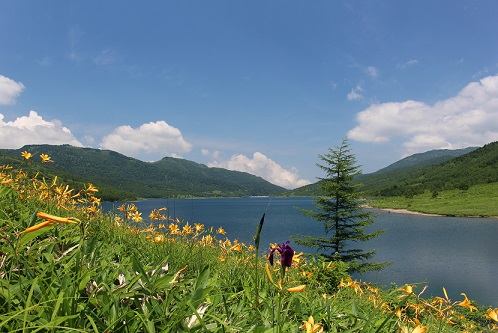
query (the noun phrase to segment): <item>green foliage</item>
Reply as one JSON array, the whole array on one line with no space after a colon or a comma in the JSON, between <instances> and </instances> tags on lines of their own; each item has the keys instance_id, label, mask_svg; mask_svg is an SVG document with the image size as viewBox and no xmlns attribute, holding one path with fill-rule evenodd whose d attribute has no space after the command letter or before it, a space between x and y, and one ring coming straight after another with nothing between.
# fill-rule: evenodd
<instances>
[{"instance_id":1,"label":"green foliage","mask_svg":"<svg viewBox=\"0 0 498 333\"><path fill-rule=\"evenodd\" d=\"M309 263L304 268L301 279L301 283L307 283L309 288L313 288L317 294L333 294L337 292L342 281L346 281L350 276L348 272L349 268L348 264L341 261L331 261L322 256L313 256L309 259Z\"/></svg>"},{"instance_id":2,"label":"green foliage","mask_svg":"<svg viewBox=\"0 0 498 333\"><path fill-rule=\"evenodd\" d=\"M444 191L427 191L421 194L414 195L411 199L404 196L376 198L368 204L373 207L388 209L405 209L416 212L450 216L492 217L498 217L498 207L496 204L496 198L498 191L498 183L491 183L472 186L467 190L461 190L457 189Z\"/></svg>"},{"instance_id":3,"label":"green foliage","mask_svg":"<svg viewBox=\"0 0 498 333\"><path fill-rule=\"evenodd\" d=\"M355 165L356 160L349 147L347 139L343 139L341 146L329 150L329 154L319 155L324 164L318 166L325 172L326 177L321 179L320 185L323 195L314 198L317 211L311 210L302 210L305 214L314 218L323 225L327 236L321 237L302 236L293 238L300 244L326 251L323 255L330 259L340 260L349 264L350 272L364 272L369 270L380 269L387 264L383 263L375 264L367 261L374 255L375 249L365 253L362 249L352 247L355 242L364 242L381 234L384 230L369 233L365 233L365 228L374 222L372 214L364 210L357 190L358 186L352 183L353 178L361 173L359 167Z\"/></svg>"},{"instance_id":4,"label":"green foliage","mask_svg":"<svg viewBox=\"0 0 498 333\"><path fill-rule=\"evenodd\" d=\"M498 142L494 142L479 148L469 148L464 150L448 151L432 151L422 154L413 155L388 167L371 174L358 176L355 181L360 182L364 185L363 189L366 195L373 197L386 196L386 197L403 196L410 198L428 191L445 191L457 189L465 191L476 185L498 182L498 174L496 170L498 166ZM403 163L406 159L411 159L413 163Z\"/></svg>"}]
</instances>

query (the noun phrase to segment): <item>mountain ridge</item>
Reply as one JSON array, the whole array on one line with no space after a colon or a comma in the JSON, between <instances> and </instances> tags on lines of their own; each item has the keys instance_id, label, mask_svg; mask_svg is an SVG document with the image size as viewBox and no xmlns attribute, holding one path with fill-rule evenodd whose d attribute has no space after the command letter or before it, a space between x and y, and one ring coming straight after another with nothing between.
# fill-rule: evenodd
<instances>
[{"instance_id":1,"label":"mountain ridge","mask_svg":"<svg viewBox=\"0 0 498 333\"><path fill-rule=\"evenodd\" d=\"M417 153L400 160L374 172L357 176L353 181L362 185L361 190L367 197L388 196L398 196L402 195L411 196L426 190L437 191L456 188L464 189L477 184L488 182L498 181L498 175L494 178L492 170L473 167L475 161L473 156L480 156L484 160L493 160L488 155L497 156L497 161L488 161L487 164L498 167L498 142L493 142L481 147L471 147L453 150L441 149L431 150L424 153ZM313 196L320 195L319 181L312 184L287 192L285 196ZM478 180L473 180L472 173L481 175ZM458 166L448 167L446 163L458 163ZM473 172L463 172L471 167Z\"/></svg>"},{"instance_id":2,"label":"mountain ridge","mask_svg":"<svg viewBox=\"0 0 498 333\"><path fill-rule=\"evenodd\" d=\"M7 155L14 156L21 160L21 151L28 151L34 155L43 153L50 155L54 163L43 163L44 168L53 172L62 171L72 177L85 179L97 185L101 184L127 193L131 193L138 197L214 197L268 195L274 195L287 190L263 179L248 173L217 168L210 168L205 165L191 161L170 157L166 157L156 162L144 162L134 158L126 156L115 151L66 145L27 145L19 149L3 150L3 156Z\"/></svg>"},{"instance_id":3,"label":"mountain ridge","mask_svg":"<svg viewBox=\"0 0 498 333\"><path fill-rule=\"evenodd\" d=\"M50 155L55 162L41 164L43 170L56 174L61 173L64 179L82 184L90 182L103 187L102 196L110 200L132 195L136 197L209 197L276 196L311 196L320 195L318 182L291 190L272 184L261 178L248 173L217 168L213 168L189 160L167 157L155 162L144 162L114 151L91 148L75 147L68 145L28 145L18 149L0 150L0 163L14 161L18 164L22 164L21 151L29 151L34 155L44 153ZM450 189L467 189L471 186L485 183L498 182L498 142L493 142L481 147L471 147L454 150L434 150L409 156L373 173L359 175L354 181L362 186L362 190L367 197L410 196L428 191L438 191Z\"/></svg>"}]
</instances>

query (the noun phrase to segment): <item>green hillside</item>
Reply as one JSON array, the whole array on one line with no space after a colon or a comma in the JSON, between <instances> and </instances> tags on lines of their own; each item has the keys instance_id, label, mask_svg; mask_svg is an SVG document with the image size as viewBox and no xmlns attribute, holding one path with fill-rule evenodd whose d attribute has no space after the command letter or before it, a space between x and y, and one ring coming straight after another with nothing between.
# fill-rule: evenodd
<instances>
[{"instance_id":1,"label":"green hillside","mask_svg":"<svg viewBox=\"0 0 498 333\"><path fill-rule=\"evenodd\" d=\"M458 189L465 190L474 185L498 182L498 142L493 142L470 152L434 165L430 163L428 159L424 159L422 163L403 168L395 168L393 169L385 168L389 171L381 171L371 174L358 177L357 181L363 184L363 190L367 195L376 197L383 196L406 196L408 197L430 191L441 191ZM441 159L441 157L435 157L436 161Z\"/></svg>"},{"instance_id":2,"label":"green hillside","mask_svg":"<svg viewBox=\"0 0 498 333\"><path fill-rule=\"evenodd\" d=\"M460 156L472 152L480 147L468 147L468 148L452 150L446 149L440 149L428 151L423 153L419 153L409 156L398 161L388 166L377 171L369 175L372 176L378 174L391 172L397 170L406 169L414 167L419 168L434 165L440 164L446 161Z\"/></svg>"},{"instance_id":3,"label":"green hillside","mask_svg":"<svg viewBox=\"0 0 498 333\"><path fill-rule=\"evenodd\" d=\"M405 158L373 173L360 175L355 180L361 187L366 196L372 198L402 196L411 197L426 191L465 190L474 185L498 182L498 142L493 142L481 148L472 147L455 150L434 150L413 155ZM285 196L311 196L320 194L318 182L284 193Z\"/></svg>"},{"instance_id":4,"label":"green hillside","mask_svg":"<svg viewBox=\"0 0 498 333\"><path fill-rule=\"evenodd\" d=\"M60 175L65 175L65 179L91 182L98 186L106 188L101 190L102 195L106 196L106 189L114 189L123 193L130 193L138 197L174 197L195 196L199 197L271 195L284 192L284 188L272 184L259 177L246 173L216 168L210 168L204 165L181 159L167 157L157 162L149 163L125 156L114 151L75 147L67 145L58 146L50 145L30 145L16 150L2 150L0 156L0 163L12 163L13 159L20 160L21 152L26 150L36 156L42 153L48 154L55 163L44 163L44 172Z\"/></svg>"}]
</instances>

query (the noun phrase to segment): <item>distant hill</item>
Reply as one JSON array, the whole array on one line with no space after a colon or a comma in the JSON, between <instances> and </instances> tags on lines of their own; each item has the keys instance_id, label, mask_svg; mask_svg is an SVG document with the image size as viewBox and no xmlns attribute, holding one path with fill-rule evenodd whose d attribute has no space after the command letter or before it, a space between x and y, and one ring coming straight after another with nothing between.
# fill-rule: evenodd
<instances>
[{"instance_id":1,"label":"distant hill","mask_svg":"<svg viewBox=\"0 0 498 333\"><path fill-rule=\"evenodd\" d=\"M74 181L86 181L125 193L129 193L139 197L184 197L188 196L205 197L214 197L272 195L286 191L286 189L270 183L262 178L246 173L218 168L210 168L204 165L182 159L166 157L156 162L145 162L108 150L75 147L67 145L58 146L54 145L29 145L16 150L0 150L0 164L19 159L21 151L27 151L35 155L43 153L48 154L55 162L43 164L44 169L55 174L61 173ZM105 195L105 191L100 191Z\"/></svg>"},{"instance_id":2,"label":"distant hill","mask_svg":"<svg viewBox=\"0 0 498 333\"><path fill-rule=\"evenodd\" d=\"M427 191L438 191L452 189L466 189L473 185L498 182L498 141L480 148L475 147L453 150L432 150L424 153L414 154L373 173L360 175L354 181L362 185L361 190L368 196L410 196ZM287 192L283 195L289 196L320 195L319 182Z\"/></svg>"},{"instance_id":3,"label":"distant hill","mask_svg":"<svg viewBox=\"0 0 498 333\"><path fill-rule=\"evenodd\" d=\"M390 165L373 173L375 174L391 172L397 170L409 168L414 167L418 168L427 166L440 164L448 160L472 152L480 147L468 147L468 148L452 150L446 149L441 149L428 151L423 153L419 153L409 156L398 161Z\"/></svg>"},{"instance_id":4,"label":"distant hill","mask_svg":"<svg viewBox=\"0 0 498 333\"><path fill-rule=\"evenodd\" d=\"M411 196L428 191L438 191L456 189L464 190L474 185L494 182L498 182L498 141L479 148L471 148L449 151L445 150L431 151L426 153L414 155L404 159L374 173L358 177L357 181L363 184L363 189L366 194L373 196Z\"/></svg>"}]
</instances>

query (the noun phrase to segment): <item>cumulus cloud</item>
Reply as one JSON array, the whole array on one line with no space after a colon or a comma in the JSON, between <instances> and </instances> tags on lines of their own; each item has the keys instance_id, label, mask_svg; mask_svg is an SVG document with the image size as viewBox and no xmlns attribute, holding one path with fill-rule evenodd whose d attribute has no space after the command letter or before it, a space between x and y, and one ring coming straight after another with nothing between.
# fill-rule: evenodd
<instances>
[{"instance_id":1,"label":"cumulus cloud","mask_svg":"<svg viewBox=\"0 0 498 333\"><path fill-rule=\"evenodd\" d=\"M14 104L17 98L24 89L26 87L22 83L18 83L11 79L0 74L0 105L7 105Z\"/></svg>"},{"instance_id":2,"label":"cumulus cloud","mask_svg":"<svg viewBox=\"0 0 498 333\"><path fill-rule=\"evenodd\" d=\"M113 150L123 154L144 160L146 159L157 160L165 156L172 156L179 157L183 153L189 152L193 146L184 139L180 130L170 125L164 121L145 123L138 128L133 128L130 126L121 126L117 128L110 134L104 137L99 145L103 148Z\"/></svg>"},{"instance_id":3,"label":"cumulus cloud","mask_svg":"<svg viewBox=\"0 0 498 333\"><path fill-rule=\"evenodd\" d=\"M17 149L28 144L69 144L75 146L83 146L71 133L70 130L65 127L57 120L49 121L44 120L36 111L30 111L28 116L23 116L19 117L13 121L3 122L4 115L0 114L0 147L6 149Z\"/></svg>"},{"instance_id":4,"label":"cumulus cloud","mask_svg":"<svg viewBox=\"0 0 498 333\"><path fill-rule=\"evenodd\" d=\"M255 152L251 158L248 157L242 154L233 155L229 160L218 162L217 161L207 164L211 167L219 167L231 170L246 172L260 177L272 183L286 188L291 189L310 184L311 182L307 180L299 178L298 170L294 168L287 170L260 152Z\"/></svg>"},{"instance_id":5,"label":"cumulus cloud","mask_svg":"<svg viewBox=\"0 0 498 333\"><path fill-rule=\"evenodd\" d=\"M216 150L215 151L211 151L208 149L201 149L201 154L205 156L207 156L214 160L217 160L221 158L221 154L220 151Z\"/></svg>"},{"instance_id":6,"label":"cumulus cloud","mask_svg":"<svg viewBox=\"0 0 498 333\"><path fill-rule=\"evenodd\" d=\"M375 104L357 114L356 119L358 125L348 132L348 137L354 140L366 142L385 143L395 140L400 140L407 154L436 149L454 149L481 145L498 140L498 76L489 76L477 82L472 82L465 87L455 96L431 105L418 101L409 100L402 102Z\"/></svg>"}]
</instances>

